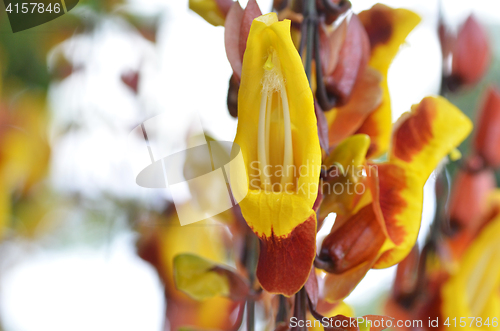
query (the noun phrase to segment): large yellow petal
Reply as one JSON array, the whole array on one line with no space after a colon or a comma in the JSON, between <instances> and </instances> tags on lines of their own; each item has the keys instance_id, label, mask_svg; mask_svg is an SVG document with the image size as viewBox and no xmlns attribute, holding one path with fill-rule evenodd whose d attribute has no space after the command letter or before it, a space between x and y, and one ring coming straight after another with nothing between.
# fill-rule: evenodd
<instances>
[{"instance_id":1,"label":"large yellow petal","mask_svg":"<svg viewBox=\"0 0 500 331\"><path fill-rule=\"evenodd\" d=\"M447 281L442 288L443 312L444 317L457 318L457 327L452 322L450 326L453 329L464 329L458 326L460 317L471 317L482 318L483 328L499 330L500 326L498 313L500 309L500 241L497 239L500 232L500 217L498 217L487 225L466 252L459 268L458 272ZM469 327L471 321L467 319L467 329L480 329L473 323L472 327ZM493 327L492 318L496 318L497 324ZM488 317L490 326L483 325Z\"/></svg>"},{"instance_id":2,"label":"large yellow petal","mask_svg":"<svg viewBox=\"0 0 500 331\"><path fill-rule=\"evenodd\" d=\"M167 222L159 226L157 232L160 241L159 252L162 266L164 266L163 272L167 289L173 297L181 300L188 297L175 288L173 265L175 256L188 253L195 254L212 261L225 264L227 256L226 250L223 243L224 233L226 229L223 225L216 222L211 219L204 220L190 225L181 226L178 220L177 214L174 212ZM191 204L185 204L179 208L194 209Z\"/></svg>"},{"instance_id":3,"label":"large yellow petal","mask_svg":"<svg viewBox=\"0 0 500 331\"><path fill-rule=\"evenodd\" d=\"M224 26L225 20L225 15L220 9L216 1L217 0L189 0L189 8L195 12L203 18L209 23L215 26Z\"/></svg>"},{"instance_id":4,"label":"large yellow petal","mask_svg":"<svg viewBox=\"0 0 500 331\"><path fill-rule=\"evenodd\" d=\"M239 120L235 142L241 150L243 161L239 164L233 162L230 169L231 187L237 200L246 197L239 203L244 219L261 240L261 251L257 268L257 275L263 288L272 293L291 295L298 291L306 281L315 256L316 217L312 208L317 197L321 158L313 96L299 55L290 37L290 20L278 22L275 12L256 18L252 23L243 60L241 82L238 101Z\"/></svg>"},{"instance_id":5,"label":"large yellow petal","mask_svg":"<svg viewBox=\"0 0 500 331\"><path fill-rule=\"evenodd\" d=\"M372 145L370 149L370 156L377 157L386 152L390 141L392 119L391 118L391 104L387 81L387 76L389 67L408 34L417 26L420 21L420 17L413 12L403 8L394 9L381 4L376 4L369 10L360 13L359 17L365 27L369 37L372 50L372 54L369 63L371 67L377 70L382 74L383 78L380 85L383 91L383 97L382 102L378 108L372 113L369 116L358 132L369 134L372 140Z\"/></svg>"},{"instance_id":6,"label":"large yellow petal","mask_svg":"<svg viewBox=\"0 0 500 331\"><path fill-rule=\"evenodd\" d=\"M153 253L158 255L158 272L164 283L167 301L172 304L167 304L167 316L173 330L182 325L189 325L203 329L224 329L229 327L232 322L229 316L236 310L237 304L224 297L214 297L201 302L196 301L176 288L174 280L174 259L176 255L189 253L195 254L211 261L222 263L227 262L227 250L223 243L227 228L211 219L204 220L190 225L181 226L175 212L166 219L159 220L160 224L153 230L158 242L158 251ZM179 207L191 210L195 210L189 203Z\"/></svg>"},{"instance_id":7,"label":"large yellow petal","mask_svg":"<svg viewBox=\"0 0 500 331\"><path fill-rule=\"evenodd\" d=\"M289 235L294 228L307 220L312 213L312 207L317 196L321 159L321 155L312 93L299 55L290 36L290 20L278 22L275 12L256 18L251 27L243 62L242 77L238 99L239 119L235 143L241 148L245 169L231 169L231 184L236 195L246 196L244 190L248 191L246 197L240 204L243 215L250 227L260 236L270 237L274 235L279 237ZM293 154L294 184L284 187L278 183L275 190L270 191L262 188L259 175L259 159L258 152L259 118L263 88L264 66L270 54L278 58L284 83L284 89L288 98ZM269 143L277 145L275 141ZM271 151L271 161L273 156Z\"/></svg>"},{"instance_id":8,"label":"large yellow petal","mask_svg":"<svg viewBox=\"0 0 500 331\"><path fill-rule=\"evenodd\" d=\"M229 296L230 292L230 286L227 278L213 270L217 264L213 262L193 254L182 254L176 256L174 259L174 277L177 288L195 299L200 301L217 296Z\"/></svg>"},{"instance_id":9,"label":"large yellow petal","mask_svg":"<svg viewBox=\"0 0 500 331\"><path fill-rule=\"evenodd\" d=\"M425 181L440 161L460 144L469 134L472 130L473 126L469 118L445 98L438 96L425 98L417 105L413 105L411 111L403 114L395 125L389 157L389 162L400 165L409 170L417 177Z\"/></svg>"},{"instance_id":10,"label":"large yellow petal","mask_svg":"<svg viewBox=\"0 0 500 331\"><path fill-rule=\"evenodd\" d=\"M368 135L362 134L357 134L344 139L330 154L324 161L324 169L330 169L333 165L337 165L334 171L330 171L327 176L323 181L322 189L323 199L319 213L319 219L324 219L328 214L332 212L343 215L349 215L355 212L355 207L365 193L370 193L365 188L364 182L366 178L361 176L364 169L366 172L366 154L370 145L370 139ZM343 173L339 173L341 169Z\"/></svg>"},{"instance_id":11,"label":"large yellow petal","mask_svg":"<svg viewBox=\"0 0 500 331\"><path fill-rule=\"evenodd\" d=\"M420 226L423 198L423 186L432 172L443 159L447 155L463 141L472 130L472 123L460 110L442 97L429 97L423 99L420 104L413 106L411 112L404 114L396 126L393 137L388 163L379 165L378 170L378 192L374 192L374 209L383 220L390 238L396 247L384 252L375 265L376 268L384 268L395 264L402 260L411 250L417 238Z\"/></svg>"},{"instance_id":12,"label":"large yellow petal","mask_svg":"<svg viewBox=\"0 0 500 331\"><path fill-rule=\"evenodd\" d=\"M366 161L366 154L370 145L370 136L363 134L356 134L345 139L336 147L324 161L324 165L327 169L336 163L341 164L347 173L349 168L356 168L364 165Z\"/></svg>"}]
</instances>

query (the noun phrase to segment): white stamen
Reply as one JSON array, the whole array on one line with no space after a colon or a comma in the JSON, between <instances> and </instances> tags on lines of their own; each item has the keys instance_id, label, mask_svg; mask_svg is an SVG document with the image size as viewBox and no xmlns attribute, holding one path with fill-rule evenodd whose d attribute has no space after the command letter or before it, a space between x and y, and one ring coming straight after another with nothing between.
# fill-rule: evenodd
<instances>
[{"instance_id":1,"label":"white stamen","mask_svg":"<svg viewBox=\"0 0 500 331\"><path fill-rule=\"evenodd\" d=\"M272 190L271 175L268 168L271 164L271 155L278 151L271 151L272 140L270 135L273 104L273 94L277 91L277 118L278 125L272 128L277 131L275 134L278 138L279 142L283 136L283 156L281 184L282 190L285 185L292 182L294 177L292 168L293 164L293 158L292 135L290 113L287 93L285 86L285 82L282 76L280 64L275 52L271 51L264 66L265 69L262 84L261 100L259 113L258 136L258 157L261 183L261 187L266 190Z\"/></svg>"},{"instance_id":2,"label":"white stamen","mask_svg":"<svg viewBox=\"0 0 500 331\"><path fill-rule=\"evenodd\" d=\"M289 107L287 93L284 85L281 91L282 106L283 111L284 129L284 158L283 162L284 172L281 182L282 186L286 184L291 182L293 178L293 173L291 167L293 164L293 159L292 136L291 123Z\"/></svg>"},{"instance_id":3,"label":"white stamen","mask_svg":"<svg viewBox=\"0 0 500 331\"><path fill-rule=\"evenodd\" d=\"M259 114L258 137L258 157L261 183L261 187L266 190L269 186L270 182L270 179L267 173L265 173L267 168L268 162L266 155L266 132L265 128L266 122L266 115L267 93L263 92L261 98L260 110Z\"/></svg>"},{"instance_id":4,"label":"white stamen","mask_svg":"<svg viewBox=\"0 0 500 331\"><path fill-rule=\"evenodd\" d=\"M266 148L266 156L269 163L270 163L270 136L271 116L273 95L272 93L268 93L267 105L266 116L266 140L265 144Z\"/></svg>"}]
</instances>

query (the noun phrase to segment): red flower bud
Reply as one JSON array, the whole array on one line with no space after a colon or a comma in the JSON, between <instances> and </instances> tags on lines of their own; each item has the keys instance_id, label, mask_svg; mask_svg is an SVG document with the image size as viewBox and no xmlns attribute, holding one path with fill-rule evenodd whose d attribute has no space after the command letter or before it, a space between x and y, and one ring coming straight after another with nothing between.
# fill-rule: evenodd
<instances>
[{"instance_id":1,"label":"red flower bud","mask_svg":"<svg viewBox=\"0 0 500 331\"><path fill-rule=\"evenodd\" d=\"M500 91L494 87L490 87L487 92L486 98L480 111L478 121L476 133L474 140L474 147L479 155L483 158L486 164L493 167L500 167Z\"/></svg>"},{"instance_id":2,"label":"red flower bud","mask_svg":"<svg viewBox=\"0 0 500 331\"><path fill-rule=\"evenodd\" d=\"M482 78L489 66L491 58L491 52L488 37L484 28L479 24L475 18L471 15L459 30L454 48L452 54L452 67L451 80L459 85L464 84L472 84L476 83ZM449 88L453 91L453 85Z\"/></svg>"},{"instance_id":3,"label":"red flower bud","mask_svg":"<svg viewBox=\"0 0 500 331\"><path fill-rule=\"evenodd\" d=\"M344 43L340 51L337 65L333 73L325 78L325 84L329 92L338 97L338 105L343 105L349 100L355 84L360 74L364 72L367 65L370 54L370 45L367 33L358 16L353 15L348 25Z\"/></svg>"},{"instance_id":4,"label":"red flower bud","mask_svg":"<svg viewBox=\"0 0 500 331\"><path fill-rule=\"evenodd\" d=\"M481 226L480 222L483 218L485 212L488 193L495 189L495 180L493 171L490 169L485 169L477 172L472 172L464 170L459 171L454 183L453 190L451 194L449 209L450 210L451 226L453 232L460 231L465 231L474 234Z\"/></svg>"},{"instance_id":5,"label":"red flower bud","mask_svg":"<svg viewBox=\"0 0 500 331\"><path fill-rule=\"evenodd\" d=\"M339 274L351 269L366 261L372 261L378 254L386 238L377 220L371 204L361 208L359 212L352 216L339 228L335 231L329 234L323 241L319 259L326 262L330 266L324 270L328 272Z\"/></svg>"}]
</instances>

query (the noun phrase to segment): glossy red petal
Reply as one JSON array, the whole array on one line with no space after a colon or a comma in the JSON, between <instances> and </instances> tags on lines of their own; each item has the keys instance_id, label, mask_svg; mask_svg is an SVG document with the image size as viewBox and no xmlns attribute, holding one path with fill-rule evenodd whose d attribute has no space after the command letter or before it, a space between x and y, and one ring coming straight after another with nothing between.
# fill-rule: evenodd
<instances>
[{"instance_id":1,"label":"glossy red petal","mask_svg":"<svg viewBox=\"0 0 500 331\"><path fill-rule=\"evenodd\" d=\"M277 293L290 296L299 291L306 282L309 276L316 253L316 218L314 213L310 218L296 227L287 237L277 237L275 236L260 238L260 252L257 270L257 277L262 287L267 291L271 293Z\"/></svg>"},{"instance_id":2,"label":"glossy red petal","mask_svg":"<svg viewBox=\"0 0 500 331\"><path fill-rule=\"evenodd\" d=\"M386 239L386 238L377 220L371 203L361 209L340 227L335 231L331 233L324 239L319 256L321 260L330 262L331 266L327 272L331 272L340 274L352 269L365 262L370 261L377 257L379 251Z\"/></svg>"}]
</instances>

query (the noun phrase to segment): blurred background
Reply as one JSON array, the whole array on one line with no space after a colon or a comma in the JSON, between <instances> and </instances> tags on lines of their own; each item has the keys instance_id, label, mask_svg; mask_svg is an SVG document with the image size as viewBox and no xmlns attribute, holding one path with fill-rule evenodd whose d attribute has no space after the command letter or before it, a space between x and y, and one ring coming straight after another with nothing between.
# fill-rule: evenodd
<instances>
[{"instance_id":1,"label":"blurred background","mask_svg":"<svg viewBox=\"0 0 500 331\"><path fill-rule=\"evenodd\" d=\"M162 281L153 267L137 255L138 239L147 235L151 219L162 213L171 197L168 189L148 189L136 185L135 152L142 147L130 140L130 134L137 125L159 114L168 114L169 121L162 122L161 137L166 155L185 149L194 126L202 126L205 133L218 140L233 141L237 121L228 114L226 103L228 84L232 71L225 54L223 27L212 27L188 8L188 0L81 0L77 7L67 14L43 25L13 34L8 21L4 5L0 5L0 183L0 324L1 331L133 330L152 331L163 330L166 306ZM443 64L438 34L438 20L440 9L447 26L456 30L471 13L487 28L493 55L491 67L481 82L472 88L449 96L450 100L473 119L486 85L500 83L500 3L496 0L426 0L386 1L352 0L354 13L366 9L379 2L395 7L403 6L420 14L423 22L410 34L389 71L389 82L394 120L425 96L439 93ZM390 289L396 268L384 270L372 270L346 301L354 307L357 315L374 314ZM435 210L434 179L432 175L426 185L422 228L418 241L424 241ZM257 1L264 13L271 9L271 0Z\"/></svg>"}]
</instances>

